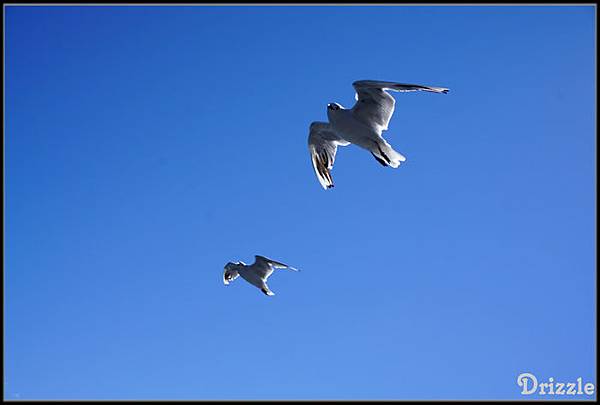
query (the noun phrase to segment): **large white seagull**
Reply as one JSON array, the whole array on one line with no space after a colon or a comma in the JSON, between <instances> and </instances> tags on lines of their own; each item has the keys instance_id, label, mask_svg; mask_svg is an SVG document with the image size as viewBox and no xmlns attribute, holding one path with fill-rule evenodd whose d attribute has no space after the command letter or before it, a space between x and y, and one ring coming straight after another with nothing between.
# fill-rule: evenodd
<instances>
[{"instance_id":1,"label":"large white seagull","mask_svg":"<svg viewBox=\"0 0 600 405\"><path fill-rule=\"evenodd\" d=\"M450 90L446 88L409 84L404 84L384 81L362 80L353 83L356 93L356 104L350 109L346 109L337 103L330 103L327 107L328 122L311 122L308 144L314 170L317 177L324 190L335 186L330 172L333 166L338 146L346 146L350 144L354 144L371 152L375 159L384 166L389 166L396 168L406 160L404 156L393 149L382 136L382 132L388 129L388 125L394 110L395 100L386 90L401 92L416 91L425 91L439 93L446 93Z\"/></svg>"}]
</instances>

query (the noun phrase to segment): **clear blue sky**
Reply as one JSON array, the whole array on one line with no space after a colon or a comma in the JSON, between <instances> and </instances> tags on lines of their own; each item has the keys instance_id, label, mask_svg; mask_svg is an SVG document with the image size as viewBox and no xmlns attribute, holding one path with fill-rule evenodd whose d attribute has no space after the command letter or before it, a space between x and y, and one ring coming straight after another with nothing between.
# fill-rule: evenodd
<instances>
[{"instance_id":1,"label":"clear blue sky","mask_svg":"<svg viewBox=\"0 0 600 405\"><path fill-rule=\"evenodd\" d=\"M517 375L527 371L545 380L596 382L596 151L595 7L9 7L5 9L5 294L4 399L520 399ZM333 101L350 108L354 102L353 80L371 79L449 87L450 94L394 93L398 104L385 138L408 159L398 170L381 167L368 152L353 145L339 150L333 173L336 188L323 191L312 170L307 145L309 123L326 120L326 104ZM300 267L302 273L279 271L268 280L275 297L268 297L241 279L224 287L222 269L228 261L252 262L256 253Z\"/></svg>"}]
</instances>

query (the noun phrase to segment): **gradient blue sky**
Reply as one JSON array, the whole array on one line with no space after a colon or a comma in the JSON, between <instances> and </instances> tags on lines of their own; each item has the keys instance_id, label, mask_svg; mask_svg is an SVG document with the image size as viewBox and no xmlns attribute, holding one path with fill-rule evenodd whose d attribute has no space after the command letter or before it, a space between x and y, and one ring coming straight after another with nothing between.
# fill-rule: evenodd
<instances>
[{"instance_id":1,"label":"gradient blue sky","mask_svg":"<svg viewBox=\"0 0 600 405\"><path fill-rule=\"evenodd\" d=\"M531 372L541 380L596 382L596 126L595 7L500 7L23 7L7 6L5 17L5 399L519 399L518 373ZM408 159L399 169L383 168L365 151L354 146L340 149L333 173L336 188L325 192L314 175L307 148L308 125L326 118L326 103L336 101L349 108L354 102L353 80L374 79L450 87L450 94L394 93L398 104L385 138ZM222 282L223 264L232 260L252 261L258 253L303 269L300 273L280 271L268 280L275 297L268 297L241 279L226 287Z\"/></svg>"}]
</instances>

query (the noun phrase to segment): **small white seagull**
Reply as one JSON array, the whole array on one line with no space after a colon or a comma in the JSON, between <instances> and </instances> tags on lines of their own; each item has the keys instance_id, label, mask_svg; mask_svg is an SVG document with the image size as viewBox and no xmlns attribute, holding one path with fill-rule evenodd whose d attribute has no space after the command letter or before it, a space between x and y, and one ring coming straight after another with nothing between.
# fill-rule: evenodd
<instances>
[{"instance_id":1,"label":"small white seagull","mask_svg":"<svg viewBox=\"0 0 600 405\"><path fill-rule=\"evenodd\" d=\"M269 296L276 295L269 288L266 282L269 276L273 273L274 269L281 269L286 268L295 271L299 271L298 269L259 255L255 255L255 262L251 265L247 265L242 262L230 262L226 264L224 268L223 281L225 285L230 285L228 284L239 276L240 276L251 284L259 288L265 294Z\"/></svg>"},{"instance_id":2,"label":"small white seagull","mask_svg":"<svg viewBox=\"0 0 600 405\"><path fill-rule=\"evenodd\" d=\"M406 160L404 156L393 149L382 137L382 132L388 129L388 124L394 111L395 99L386 90L399 92L424 91L439 93L446 93L450 90L446 88L370 80L361 80L353 83L356 93L355 97L357 101L351 109L346 109L337 103L330 103L327 107L327 112L329 123L321 122L311 122L308 144L314 170L319 181L325 190L335 186L330 171L333 166L338 146L346 146L352 143L370 151L377 161L384 166L389 166L396 168Z\"/></svg>"}]
</instances>

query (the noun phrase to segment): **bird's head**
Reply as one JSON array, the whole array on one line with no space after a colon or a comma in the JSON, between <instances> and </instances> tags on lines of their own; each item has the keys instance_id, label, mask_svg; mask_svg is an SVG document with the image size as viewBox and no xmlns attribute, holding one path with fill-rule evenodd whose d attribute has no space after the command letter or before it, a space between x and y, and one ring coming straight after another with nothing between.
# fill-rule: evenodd
<instances>
[{"instance_id":1,"label":"bird's head","mask_svg":"<svg viewBox=\"0 0 600 405\"><path fill-rule=\"evenodd\" d=\"M240 262L236 263L230 262L228 262L224 267L223 281L225 285L227 285L238 276L238 273Z\"/></svg>"},{"instance_id":2,"label":"bird's head","mask_svg":"<svg viewBox=\"0 0 600 405\"><path fill-rule=\"evenodd\" d=\"M327 106L328 111L337 111L343 108L342 107L340 104L336 103L329 103Z\"/></svg>"},{"instance_id":3,"label":"bird's head","mask_svg":"<svg viewBox=\"0 0 600 405\"><path fill-rule=\"evenodd\" d=\"M336 117L338 116L339 112L343 110L343 108L340 104L336 103L329 103L327 106L327 115L330 122L332 122L332 123L336 121Z\"/></svg>"}]
</instances>

